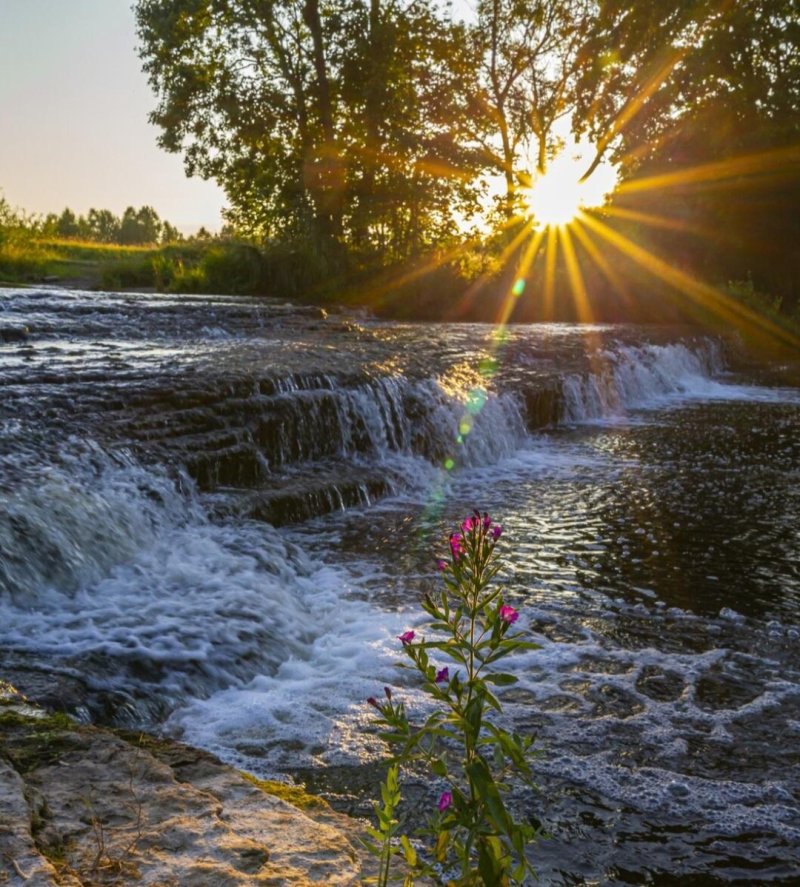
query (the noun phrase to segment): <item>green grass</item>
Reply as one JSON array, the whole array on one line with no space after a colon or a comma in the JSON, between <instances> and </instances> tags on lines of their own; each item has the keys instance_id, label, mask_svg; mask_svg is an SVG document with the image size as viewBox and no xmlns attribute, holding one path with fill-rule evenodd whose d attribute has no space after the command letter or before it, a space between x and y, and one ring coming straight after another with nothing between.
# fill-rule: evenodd
<instances>
[{"instance_id":1,"label":"green grass","mask_svg":"<svg viewBox=\"0 0 800 887\"><path fill-rule=\"evenodd\" d=\"M0 231L0 282L15 284L31 284L50 282L79 285L89 289L153 288L173 292L255 292L260 279L259 252L250 247L191 243L160 246L124 246L69 239L37 238L23 231Z\"/></svg>"},{"instance_id":2,"label":"green grass","mask_svg":"<svg viewBox=\"0 0 800 887\"><path fill-rule=\"evenodd\" d=\"M126 259L151 255L159 251L159 247L153 246L125 246L114 244L105 244L92 241L83 241L71 239L62 239L55 238L34 241L43 247L57 253L66 260L75 261L109 261Z\"/></svg>"},{"instance_id":3,"label":"green grass","mask_svg":"<svg viewBox=\"0 0 800 887\"><path fill-rule=\"evenodd\" d=\"M35 283L53 279L59 281L80 281L90 288L97 287L101 284L105 269L110 266L147 265L160 250L156 247L129 247L63 239L38 239L24 231L0 232L0 280L10 283ZM153 285L148 282L140 285Z\"/></svg>"}]
</instances>

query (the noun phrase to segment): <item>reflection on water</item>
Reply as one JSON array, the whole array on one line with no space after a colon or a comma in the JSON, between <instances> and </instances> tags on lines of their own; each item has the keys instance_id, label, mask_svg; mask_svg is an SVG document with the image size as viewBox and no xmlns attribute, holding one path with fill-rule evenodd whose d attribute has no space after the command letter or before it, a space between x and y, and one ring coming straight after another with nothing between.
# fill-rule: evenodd
<instances>
[{"instance_id":1,"label":"reflection on water","mask_svg":"<svg viewBox=\"0 0 800 887\"><path fill-rule=\"evenodd\" d=\"M800 464L799 413L793 404L724 401L699 403L633 415L628 421L553 430L504 463L448 480L435 501L409 498L369 512L323 519L291 531L293 537L323 547L323 557L351 560L350 571L361 574L360 595L415 619L414 601L437 584L429 567L447 529L476 504L503 519L507 564L503 579L544 649L525 658L519 685L505 694L514 727L535 731L545 752L536 769L543 796L527 800L553 836L534 852L546 883L580 883L580 877L605 883L643 883L649 870L660 884L670 871L680 884L693 873L707 873L708 881L792 879L800 872L800 618L800 522L800 487L792 481ZM333 794L354 783L352 773L344 781L304 774Z\"/></svg>"},{"instance_id":2,"label":"reflection on water","mask_svg":"<svg viewBox=\"0 0 800 887\"><path fill-rule=\"evenodd\" d=\"M538 734L540 794L514 798L552 836L533 851L544 884L627 884L798 883L800 858L800 391L749 368L734 373L726 344L690 331L561 325L512 328L499 344L491 327L383 324L345 316L325 320L283 304L243 299L183 299L0 290L0 321L29 331L0 347L0 641L5 679L86 719L167 730L258 773L300 776L348 810L367 811L379 777L382 750L364 700L388 683L422 716L425 702L396 663L399 632L423 624L419 598L440 581L432 566L452 525L477 506L505 524L503 583L541 649L518 657L520 683L504 691L512 725ZM432 787L422 781L408 789L414 805L426 806Z\"/></svg>"}]
</instances>

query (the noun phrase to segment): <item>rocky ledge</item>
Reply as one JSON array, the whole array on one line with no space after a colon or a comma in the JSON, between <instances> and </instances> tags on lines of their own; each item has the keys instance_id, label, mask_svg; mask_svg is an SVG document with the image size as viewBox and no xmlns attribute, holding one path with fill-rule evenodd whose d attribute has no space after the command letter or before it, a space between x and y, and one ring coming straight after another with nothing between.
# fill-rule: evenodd
<instances>
[{"instance_id":1,"label":"rocky ledge","mask_svg":"<svg viewBox=\"0 0 800 887\"><path fill-rule=\"evenodd\" d=\"M80 725L61 715L50 716L19 703L0 707L0 884L33 887L140 884L155 887L234 887L240 885L349 885L361 882L356 822L332 811L323 801L279 784L259 782L228 767L209 754L175 742ZM274 792L289 794L292 804Z\"/></svg>"}]
</instances>

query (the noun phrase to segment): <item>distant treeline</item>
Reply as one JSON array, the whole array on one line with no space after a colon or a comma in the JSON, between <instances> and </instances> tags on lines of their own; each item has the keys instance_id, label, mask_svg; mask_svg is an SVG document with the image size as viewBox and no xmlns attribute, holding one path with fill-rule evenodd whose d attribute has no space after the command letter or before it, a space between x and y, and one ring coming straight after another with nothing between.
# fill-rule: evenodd
<instances>
[{"instance_id":1,"label":"distant treeline","mask_svg":"<svg viewBox=\"0 0 800 887\"><path fill-rule=\"evenodd\" d=\"M68 238L107 244L130 245L146 245L178 242L185 239L179 230L168 221L161 219L154 208L146 205L138 209L128 206L120 217L109 210L91 208L86 215L80 215L66 207L60 214L50 213L43 215L29 214L10 206L0 193L0 228L7 229L12 228L25 230L34 235L46 238ZM208 233L201 229L200 237L209 237Z\"/></svg>"}]
</instances>

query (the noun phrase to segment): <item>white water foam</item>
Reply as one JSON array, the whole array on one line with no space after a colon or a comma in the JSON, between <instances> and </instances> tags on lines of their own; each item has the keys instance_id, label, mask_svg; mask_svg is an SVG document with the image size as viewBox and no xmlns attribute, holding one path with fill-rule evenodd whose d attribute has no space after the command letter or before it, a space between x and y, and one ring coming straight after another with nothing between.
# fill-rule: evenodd
<instances>
[{"instance_id":1,"label":"white water foam","mask_svg":"<svg viewBox=\"0 0 800 887\"><path fill-rule=\"evenodd\" d=\"M409 672L396 664L404 658L397 637L404 629L423 629L427 619L415 595L396 611L380 609L369 601L373 589L381 590L391 579L383 573L380 556L375 560L351 562L338 573L339 610L321 633L311 632L305 656L292 655L272 674L257 676L247 684L228 687L206 699L192 701L175 712L167 726L191 743L210 749L228 762L267 776L299 768L356 764L383 758L387 749L375 736L373 711L366 703L367 697L380 695L385 684L418 713L427 711L430 703L409 682ZM436 483L439 496L466 496L466 490L493 486L500 478L526 477L531 471L546 472L551 476L571 476L577 471L589 472L608 459L569 447L528 438L528 446L498 463L463 474L432 469L428 462L425 472L412 457L396 457L411 477L414 471L418 485L407 487L405 493L361 513L360 519L374 525L380 512L420 512L420 494ZM334 556L340 543L337 531L338 517L327 515L309 527L286 528L282 537L308 544L321 543L325 555ZM359 519L349 515L348 525Z\"/></svg>"},{"instance_id":2,"label":"white water foam","mask_svg":"<svg viewBox=\"0 0 800 887\"><path fill-rule=\"evenodd\" d=\"M144 469L125 452L110 456L91 441L66 440L56 464L41 464L38 452L21 450L12 458L1 458L0 465L14 481L5 492L0 485L0 599L11 598L20 606L38 607L38 595L48 589L61 597L102 578L115 564L127 561L155 541L164 526L172 526L188 519L202 520L201 512L190 500L179 493L165 471Z\"/></svg>"},{"instance_id":3,"label":"white water foam","mask_svg":"<svg viewBox=\"0 0 800 887\"><path fill-rule=\"evenodd\" d=\"M563 378L564 419L568 424L627 417L631 410L652 410L684 402L709 401L742 401L776 403L800 403L800 392L794 389L776 388L742 384L724 378L725 364L721 347L717 342L708 339L690 346L683 343L664 345L621 345L600 351L592 359L592 371L587 374L573 374Z\"/></svg>"},{"instance_id":4,"label":"white water foam","mask_svg":"<svg viewBox=\"0 0 800 887\"><path fill-rule=\"evenodd\" d=\"M579 641L555 643L534 634L542 649L515 657L514 670L521 681L510 690L499 691L506 699L507 726L524 731L533 715L540 748L545 752L535 765L538 777L565 781L647 816L673 817L684 823L701 823L721 836L737 836L758 828L794 843L800 838L799 813L789 781L705 777L683 771L687 735L701 735L724 749L734 743L728 727L738 716L770 710L798 689L790 684L768 690L743 709L708 712L696 702L697 681L727 657L724 649L701 654L672 654L652 649L610 651L587 630ZM372 710L364 702L369 695L379 696L385 683L405 702L412 720L421 721L430 712L430 702L414 687L413 678L393 664L403 656L394 632L410 627L425 631L418 611L388 618L362 608L360 621L351 622L346 608L342 627L312 644L313 655L303 659L289 658L274 675L256 677L247 686L230 688L179 709L168 724L188 741L214 750L230 763L267 776L305 768L362 764L380 759L387 751L375 735ZM656 701L637 690L637 680L647 667L680 676L686 685L675 700ZM618 717L593 713L593 700L611 687L634 702L631 715ZM632 766L618 747L617 729L635 732L637 747L651 750L651 764ZM607 663L608 673L586 663ZM518 625L524 629L530 612ZM548 703L557 698L556 710Z\"/></svg>"}]
</instances>

